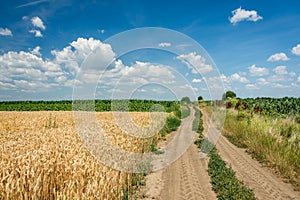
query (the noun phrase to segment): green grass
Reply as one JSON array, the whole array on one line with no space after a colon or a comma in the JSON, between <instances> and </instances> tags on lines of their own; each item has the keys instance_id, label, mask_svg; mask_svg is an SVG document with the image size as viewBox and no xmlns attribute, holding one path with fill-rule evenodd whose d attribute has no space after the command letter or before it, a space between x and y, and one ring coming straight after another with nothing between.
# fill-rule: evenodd
<instances>
[{"instance_id":1,"label":"green grass","mask_svg":"<svg viewBox=\"0 0 300 200\"><path fill-rule=\"evenodd\" d=\"M190 114L190 109L188 105L182 105L181 108L181 119L188 117Z\"/></svg>"},{"instance_id":2,"label":"green grass","mask_svg":"<svg viewBox=\"0 0 300 200\"><path fill-rule=\"evenodd\" d=\"M256 200L253 190L249 189L244 183L236 178L235 173L232 169L232 168L227 166L226 164L216 152L215 150L214 150L210 152L210 158L208 166L208 172L211 178L212 186L213 184L213 189L217 194L217 198L221 200L225 200L229 199L234 200Z\"/></svg>"},{"instance_id":3,"label":"green grass","mask_svg":"<svg viewBox=\"0 0 300 200\"><path fill-rule=\"evenodd\" d=\"M228 111L226 118L223 135L227 137L232 143L240 147L246 148L251 155L259 161L273 168L283 177L293 184L297 190L300 190L300 179L299 181L300 173L300 126L299 124L288 119L275 119L268 117L258 116L250 118L250 122L248 118L237 120L237 114Z\"/></svg>"}]
</instances>

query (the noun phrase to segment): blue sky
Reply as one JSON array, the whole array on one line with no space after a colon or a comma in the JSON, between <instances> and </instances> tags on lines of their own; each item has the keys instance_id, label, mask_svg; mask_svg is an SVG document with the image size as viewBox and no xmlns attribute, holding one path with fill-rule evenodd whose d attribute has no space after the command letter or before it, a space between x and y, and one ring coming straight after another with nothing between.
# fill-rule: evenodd
<instances>
[{"instance_id":1,"label":"blue sky","mask_svg":"<svg viewBox=\"0 0 300 200\"><path fill-rule=\"evenodd\" d=\"M102 61L111 59L115 60L99 82L98 76L92 78L92 73L85 76L85 81L77 80L79 85L89 84L94 79L98 81L95 93L96 98L111 98L113 94L120 98L128 96L138 98L175 99L187 95L191 97L201 95L207 99L211 97L207 85L212 84L214 77L207 77L201 73L194 73L189 64L199 65L199 69L205 67L210 58L202 59L206 56L192 51L176 55L161 51L153 50L142 50L130 53L119 57L113 45L106 42L113 36L121 32L137 28L148 27L161 27L177 31L184 34L198 42L208 53L213 60L220 73L219 77L223 82L225 90L234 90L239 97L253 97L264 96L277 97L292 96L299 97L300 83L300 2L295 0L260 1L256 0L206 1L162 1L155 0L149 1L93 1L50 0L24 1L0 1L0 101L9 100L56 100L72 98L74 81L78 75L82 63L92 50L99 48ZM156 44L167 48L174 47L174 38ZM118 89L117 81L123 85Z\"/></svg>"}]
</instances>

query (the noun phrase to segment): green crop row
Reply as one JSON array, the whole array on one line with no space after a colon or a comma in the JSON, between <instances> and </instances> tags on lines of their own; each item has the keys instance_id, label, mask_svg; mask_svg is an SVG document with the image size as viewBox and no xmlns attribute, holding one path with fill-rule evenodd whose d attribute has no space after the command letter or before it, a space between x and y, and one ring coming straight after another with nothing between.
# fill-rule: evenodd
<instances>
[{"instance_id":1,"label":"green crop row","mask_svg":"<svg viewBox=\"0 0 300 200\"><path fill-rule=\"evenodd\" d=\"M239 99L231 98L233 99L228 98L226 104L229 108L231 107L250 111L251 112L257 113L269 116L273 116L277 117L279 116L283 117L290 116L294 116L300 123L300 98L289 97L279 98L259 97L261 98L247 98L243 99L237 98Z\"/></svg>"},{"instance_id":2,"label":"green crop row","mask_svg":"<svg viewBox=\"0 0 300 200\"><path fill-rule=\"evenodd\" d=\"M92 110L100 112L113 110L116 111L132 111L147 112L152 110L155 111L163 111L163 109L167 112L180 111L180 102L176 101L166 101L144 100L84 100L77 100L73 101L69 100L62 101L18 101L0 102L0 111L61 111L84 110L88 110L92 111ZM163 108L160 108L154 105L161 105Z\"/></svg>"},{"instance_id":3,"label":"green crop row","mask_svg":"<svg viewBox=\"0 0 300 200\"><path fill-rule=\"evenodd\" d=\"M204 137L202 133L203 131L203 122L201 118L202 114L196 107L195 119L193 123L193 129L199 133L199 138L194 142L203 153L207 153L210 157L208 168L208 172L211 178L212 188L216 192L218 200L225 200L229 199L234 200L255 200L256 198L254 194L252 189L248 188L243 182L237 179L234 172L231 167L227 166L226 162L222 160L220 156L218 155L217 151L213 146L213 144L209 142L209 140Z\"/></svg>"}]
</instances>

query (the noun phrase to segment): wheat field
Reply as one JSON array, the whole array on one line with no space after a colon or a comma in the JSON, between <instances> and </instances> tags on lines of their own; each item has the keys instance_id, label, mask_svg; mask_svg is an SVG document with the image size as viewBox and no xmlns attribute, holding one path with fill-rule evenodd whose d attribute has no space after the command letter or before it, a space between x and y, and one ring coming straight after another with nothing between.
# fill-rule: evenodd
<instances>
[{"instance_id":1,"label":"wheat field","mask_svg":"<svg viewBox=\"0 0 300 200\"><path fill-rule=\"evenodd\" d=\"M124 199L124 190L131 186L130 182L133 174L118 171L105 166L96 160L87 150L77 134L72 112L55 112L44 111L40 112L0 112L0 147L1 151L0 158L0 199L110 199ZM111 113L97 113L96 115L102 127L107 135L115 144L128 151L137 152L143 152L147 150L153 139L138 139L123 133L117 126ZM135 123L143 126L149 124L149 118L147 113L130 113L131 118Z\"/></svg>"}]
</instances>

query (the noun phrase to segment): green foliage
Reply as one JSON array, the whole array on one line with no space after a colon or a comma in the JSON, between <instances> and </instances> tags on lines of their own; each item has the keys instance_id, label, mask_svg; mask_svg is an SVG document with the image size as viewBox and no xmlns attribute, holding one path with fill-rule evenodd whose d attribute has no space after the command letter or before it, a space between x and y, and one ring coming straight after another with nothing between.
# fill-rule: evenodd
<instances>
[{"instance_id":1,"label":"green foliage","mask_svg":"<svg viewBox=\"0 0 300 200\"><path fill-rule=\"evenodd\" d=\"M236 93L235 93L232 91L227 91L227 92L223 94L222 99L225 100L229 98L236 98Z\"/></svg>"},{"instance_id":2,"label":"green foliage","mask_svg":"<svg viewBox=\"0 0 300 200\"><path fill-rule=\"evenodd\" d=\"M202 113L195 107L194 106L195 112L195 118L193 122L193 131L196 131L198 133L202 133L203 129ZM199 138L201 135L203 134L199 134Z\"/></svg>"},{"instance_id":3,"label":"green foliage","mask_svg":"<svg viewBox=\"0 0 300 200\"><path fill-rule=\"evenodd\" d=\"M189 97L183 97L181 100L182 103L186 103L189 104L191 102Z\"/></svg>"},{"instance_id":4,"label":"green foliage","mask_svg":"<svg viewBox=\"0 0 300 200\"><path fill-rule=\"evenodd\" d=\"M256 199L254 194L252 190L245 186L243 182L239 181L236 177L234 172L231 167L227 167L226 163L222 160L220 156L214 151L213 150L210 154L210 158L208 166L208 172L211 177L211 181L213 186L213 190L217 192L217 198L221 200L225 200L229 199L236 200L254 200Z\"/></svg>"},{"instance_id":5,"label":"green foliage","mask_svg":"<svg viewBox=\"0 0 300 200\"><path fill-rule=\"evenodd\" d=\"M292 118L288 119L274 119L264 116L257 116L256 118L252 118L250 124L246 119L242 120L236 120L238 114L231 112L227 112L226 119L224 125L224 130L223 135L227 137L232 143L240 147L247 148L247 151L255 158L259 161L271 166L284 177L288 179L295 187L296 189L300 189L300 183L299 179L300 171L300 138L299 134L300 130L300 125L292 121Z\"/></svg>"},{"instance_id":6,"label":"green foliage","mask_svg":"<svg viewBox=\"0 0 300 200\"><path fill-rule=\"evenodd\" d=\"M264 97L262 98L251 98L241 99L240 101L247 104L248 110L261 114L274 117L285 117L290 115L292 116L299 117L300 109L300 98L289 97L279 98L270 98Z\"/></svg>"},{"instance_id":7,"label":"green foliage","mask_svg":"<svg viewBox=\"0 0 300 200\"><path fill-rule=\"evenodd\" d=\"M177 101L165 101L143 100L114 100L113 102L110 100L75 100L74 102L65 100L66 101L20 101L0 102L0 111L72 111L72 109L76 110L95 111L99 112L115 110L116 111L131 111L148 112L153 106L157 104L163 106L166 112L175 112L175 111L180 113L180 103Z\"/></svg>"},{"instance_id":8,"label":"green foliage","mask_svg":"<svg viewBox=\"0 0 300 200\"><path fill-rule=\"evenodd\" d=\"M200 101L204 100L202 96L199 96L198 99L198 101Z\"/></svg>"},{"instance_id":9,"label":"green foliage","mask_svg":"<svg viewBox=\"0 0 300 200\"><path fill-rule=\"evenodd\" d=\"M181 108L181 119L188 117L190 114L190 110L189 106L185 105L182 105Z\"/></svg>"},{"instance_id":10,"label":"green foliage","mask_svg":"<svg viewBox=\"0 0 300 200\"><path fill-rule=\"evenodd\" d=\"M166 121L166 125L165 129L167 133L169 133L173 131L176 131L179 126L180 126L181 122L181 120L177 117L168 117Z\"/></svg>"}]
</instances>

